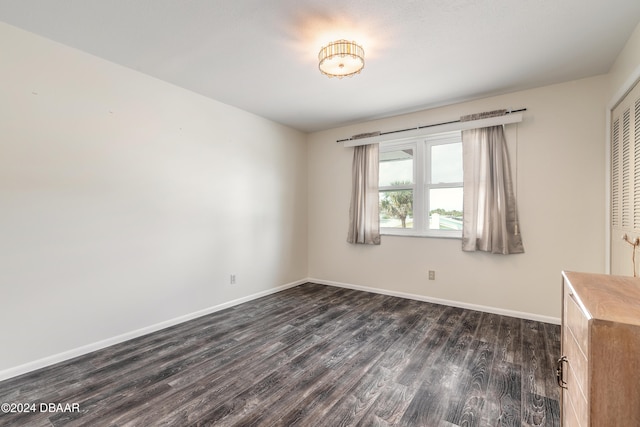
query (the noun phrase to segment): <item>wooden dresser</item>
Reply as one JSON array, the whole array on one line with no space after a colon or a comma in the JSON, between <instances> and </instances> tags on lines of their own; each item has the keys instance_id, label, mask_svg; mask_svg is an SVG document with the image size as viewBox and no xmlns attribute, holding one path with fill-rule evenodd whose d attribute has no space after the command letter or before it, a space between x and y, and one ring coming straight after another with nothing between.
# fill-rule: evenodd
<instances>
[{"instance_id":1,"label":"wooden dresser","mask_svg":"<svg viewBox=\"0 0 640 427\"><path fill-rule=\"evenodd\" d=\"M627 277L569 272L563 272L562 352L563 358L558 361L558 382L562 387L562 427L580 426L621 427L640 426L640 279Z\"/></svg>"}]
</instances>

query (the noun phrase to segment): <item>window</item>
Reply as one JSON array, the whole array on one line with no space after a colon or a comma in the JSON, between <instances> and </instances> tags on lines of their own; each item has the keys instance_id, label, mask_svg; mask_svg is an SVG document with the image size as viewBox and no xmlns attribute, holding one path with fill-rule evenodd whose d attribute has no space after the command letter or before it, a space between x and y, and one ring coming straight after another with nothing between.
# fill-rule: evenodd
<instances>
[{"instance_id":1,"label":"window","mask_svg":"<svg viewBox=\"0 0 640 427\"><path fill-rule=\"evenodd\" d=\"M461 237L463 192L462 154L461 131L433 135L423 138L406 141L384 142L380 144L379 177L380 223L382 234L422 236Z\"/></svg>"}]
</instances>

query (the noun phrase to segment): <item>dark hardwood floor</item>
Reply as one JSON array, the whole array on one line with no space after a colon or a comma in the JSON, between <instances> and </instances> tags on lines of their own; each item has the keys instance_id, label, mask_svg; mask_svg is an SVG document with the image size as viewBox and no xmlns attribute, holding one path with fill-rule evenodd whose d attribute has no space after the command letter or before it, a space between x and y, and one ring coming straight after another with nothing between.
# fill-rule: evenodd
<instances>
[{"instance_id":1,"label":"dark hardwood floor","mask_svg":"<svg viewBox=\"0 0 640 427\"><path fill-rule=\"evenodd\" d=\"M0 382L0 403L36 404L34 413L0 413L0 425L57 426L175 426L198 425L225 426L460 426L559 426L559 392L554 380L553 364L560 351L560 326L370 293L313 284L305 284L41 370ZM41 411L40 403L70 404L66 412Z\"/></svg>"}]
</instances>

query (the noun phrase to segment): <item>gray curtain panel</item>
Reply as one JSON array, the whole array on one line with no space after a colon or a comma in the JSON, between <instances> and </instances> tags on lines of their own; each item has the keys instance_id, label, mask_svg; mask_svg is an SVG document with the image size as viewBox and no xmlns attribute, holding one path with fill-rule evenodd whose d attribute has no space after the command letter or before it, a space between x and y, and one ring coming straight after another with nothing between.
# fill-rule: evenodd
<instances>
[{"instance_id":1,"label":"gray curtain panel","mask_svg":"<svg viewBox=\"0 0 640 427\"><path fill-rule=\"evenodd\" d=\"M516 201L514 195L509 159L503 125L462 131L464 181L463 230L462 247L463 251L483 251L498 254L515 254L524 252L522 237L519 231ZM505 114L505 110L491 112L462 117L460 121L476 120Z\"/></svg>"},{"instance_id":2,"label":"gray curtain panel","mask_svg":"<svg viewBox=\"0 0 640 427\"><path fill-rule=\"evenodd\" d=\"M355 244L365 244L380 245L379 208L378 182L379 170L379 150L378 143L354 147L354 151L352 171L352 188L347 242Z\"/></svg>"}]
</instances>

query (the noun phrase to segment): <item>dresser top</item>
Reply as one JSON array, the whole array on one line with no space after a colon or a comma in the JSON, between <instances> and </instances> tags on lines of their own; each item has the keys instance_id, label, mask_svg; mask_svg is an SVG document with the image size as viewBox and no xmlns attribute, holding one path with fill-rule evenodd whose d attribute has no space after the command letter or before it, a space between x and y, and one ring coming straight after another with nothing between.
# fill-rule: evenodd
<instances>
[{"instance_id":1,"label":"dresser top","mask_svg":"<svg viewBox=\"0 0 640 427\"><path fill-rule=\"evenodd\" d=\"M591 318L601 320L636 325L640 325L640 278L599 274L568 272L563 272L563 276L577 295L577 298Z\"/></svg>"}]
</instances>

